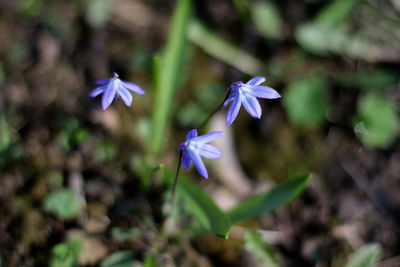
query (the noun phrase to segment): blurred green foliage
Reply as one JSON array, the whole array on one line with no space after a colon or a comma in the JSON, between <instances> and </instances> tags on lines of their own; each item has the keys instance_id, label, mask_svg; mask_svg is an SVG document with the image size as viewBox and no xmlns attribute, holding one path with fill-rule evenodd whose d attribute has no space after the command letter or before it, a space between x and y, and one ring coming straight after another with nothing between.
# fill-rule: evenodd
<instances>
[{"instance_id":1,"label":"blurred green foliage","mask_svg":"<svg viewBox=\"0 0 400 267\"><path fill-rule=\"evenodd\" d=\"M60 243L55 246L52 248L50 257L48 262L49 266L50 267L74 267L78 266L78 254L81 249L82 245L82 242L80 238L74 238L68 242L64 243Z\"/></svg>"},{"instance_id":2,"label":"blurred green foliage","mask_svg":"<svg viewBox=\"0 0 400 267\"><path fill-rule=\"evenodd\" d=\"M397 80L398 80L397 76L393 73L384 69L380 69L376 68L377 69L365 70L361 70L357 72L349 72L343 73L339 78L339 80L344 86L358 88L366 90L370 89L377 90L382 90L388 86L396 84Z\"/></svg>"},{"instance_id":3,"label":"blurred green foliage","mask_svg":"<svg viewBox=\"0 0 400 267\"><path fill-rule=\"evenodd\" d=\"M347 262L344 267L366 267L373 266L380 260L382 252L382 249L380 245L375 243L373 243L365 245L352 254L350 256Z\"/></svg>"},{"instance_id":4,"label":"blurred green foliage","mask_svg":"<svg viewBox=\"0 0 400 267\"><path fill-rule=\"evenodd\" d=\"M64 188L51 193L44 199L43 205L43 209L48 212L52 213L62 219L71 219L77 216L81 212L82 206L81 202L78 196L74 192L69 189Z\"/></svg>"},{"instance_id":5,"label":"blurred green foliage","mask_svg":"<svg viewBox=\"0 0 400 267\"><path fill-rule=\"evenodd\" d=\"M364 144L370 147L384 148L391 144L397 136L399 129L399 120L395 109L392 103L391 103L386 99L374 94L368 94L358 99L357 112L355 119L356 124L359 128L361 122L364 128L364 129L356 132Z\"/></svg>"},{"instance_id":6,"label":"blurred green foliage","mask_svg":"<svg viewBox=\"0 0 400 267\"><path fill-rule=\"evenodd\" d=\"M59 144L65 151L69 152L74 149L78 146L83 144L88 141L91 137L90 132L84 127L80 124L79 120L75 117L70 117L65 119L62 123L62 128L61 132L58 137Z\"/></svg>"},{"instance_id":7,"label":"blurred green foliage","mask_svg":"<svg viewBox=\"0 0 400 267\"><path fill-rule=\"evenodd\" d=\"M325 121L328 107L328 84L325 78L316 76L317 77L309 77L294 81L289 84L287 89L284 93L282 99L284 108L288 114L290 121L295 124L310 126L318 126Z\"/></svg>"},{"instance_id":8,"label":"blurred green foliage","mask_svg":"<svg viewBox=\"0 0 400 267\"><path fill-rule=\"evenodd\" d=\"M281 38L283 30L283 21L280 15L279 11L275 5L272 1L256 1L251 7L252 18L257 28L262 36L266 38Z\"/></svg>"},{"instance_id":9,"label":"blurred green foliage","mask_svg":"<svg viewBox=\"0 0 400 267\"><path fill-rule=\"evenodd\" d=\"M100 266L103 267L133 267L136 262L135 256L130 250L126 250L124 251L118 251L114 252L109 255L101 262Z\"/></svg>"},{"instance_id":10,"label":"blurred green foliage","mask_svg":"<svg viewBox=\"0 0 400 267\"><path fill-rule=\"evenodd\" d=\"M230 43L230 42L222 38L217 34L213 32L208 29L200 22L196 20L192 20L189 25L188 36L189 40L203 49L207 53L216 58L227 64L236 68L246 74L251 75L256 75L261 72L263 65L260 61L256 58Z\"/></svg>"},{"instance_id":11,"label":"blurred green foliage","mask_svg":"<svg viewBox=\"0 0 400 267\"><path fill-rule=\"evenodd\" d=\"M267 242L264 241L260 235L256 232L252 230L247 230L244 235L245 247L251 254L255 259L258 262L263 266L274 267L279 267L280 265L278 259L278 255L274 252L271 249Z\"/></svg>"}]
</instances>

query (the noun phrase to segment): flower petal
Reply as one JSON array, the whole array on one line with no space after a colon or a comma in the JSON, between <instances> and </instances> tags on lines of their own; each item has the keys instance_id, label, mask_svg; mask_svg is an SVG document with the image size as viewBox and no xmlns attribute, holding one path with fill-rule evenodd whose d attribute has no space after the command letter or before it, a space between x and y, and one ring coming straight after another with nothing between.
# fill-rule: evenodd
<instances>
[{"instance_id":1,"label":"flower petal","mask_svg":"<svg viewBox=\"0 0 400 267\"><path fill-rule=\"evenodd\" d=\"M133 83L129 82L121 81L123 85L126 89L130 90L138 94L145 94L144 90L142 89L137 85Z\"/></svg>"},{"instance_id":2,"label":"flower petal","mask_svg":"<svg viewBox=\"0 0 400 267\"><path fill-rule=\"evenodd\" d=\"M182 166L186 169L188 169L190 165L191 161L191 159L188 152L185 152L182 157L181 163L182 161Z\"/></svg>"},{"instance_id":3,"label":"flower petal","mask_svg":"<svg viewBox=\"0 0 400 267\"><path fill-rule=\"evenodd\" d=\"M219 149L211 145L207 144L203 144L198 147L197 151L199 155L207 158L214 159L218 158L222 156L222 154Z\"/></svg>"},{"instance_id":4,"label":"flower petal","mask_svg":"<svg viewBox=\"0 0 400 267\"><path fill-rule=\"evenodd\" d=\"M225 133L221 131L214 131L207 134L195 137L190 140L193 141L203 144L207 143L214 140L219 137L223 135Z\"/></svg>"},{"instance_id":5,"label":"flower petal","mask_svg":"<svg viewBox=\"0 0 400 267\"><path fill-rule=\"evenodd\" d=\"M95 81L95 84L100 85L104 85L108 83L109 83L110 79L102 79Z\"/></svg>"},{"instance_id":6,"label":"flower petal","mask_svg":"<svg viewBox=\"0 0 400 267\"><path fill-rule=\"evenodd\" d=\"M187 150L187 152L189 155L189 156L193 162L197 170L200 175L207 179L208 177L208 173L203 161L202 160L200 156L198 154L191 150Z\"/></svg>"},{"instance_id":7,"label":"flower petal","mask_svg":"<svg viewBox=\"0 0 400 267\"><path fill-rule=\"evenodd\" d=\"M191 138L197 137L197 129L192 129L192 131L191 129L187 135L186 140L193 139Z\"/></svg>"},{"instance_id":8,"label":"flower petal","mask_svg":"<svg viewBox=\"0 0 400 267\"><path fill-rule=\"evenodd\" d=\"M231 93L225 102L224 101L223 108L227 108L225 107L229 104L228 103L234 100L235 97L236 99L237 92L232 92L234 93Z\"/></svg>"},{"instance_id":9,"label":"flower petal","mask_svg":"<svg viewBox=\"0 0 400 267\"><path fill-rule=\"evenodd\" d=\"M107 86L107 88L106 88L102 98L102 107L104 111L110 104L111 104L114 99L117 92L117 87L115 81L111 81Z\"/></svg>"},{"instance_id":10,"label":"flower petal","mask_svg":"<svg viewBox=\"0 0 400 267\"><path fill-rule=\"evenodd\" d=\"M226 122L227 126L230 126L236 118L240 109L241 103L241 98L239 93L236 94L238 95L234 98L232 103L230 107L227 112L226 117Z\"/></svg>"},{"instance_id":11,"label":"flower petal","mask_svg":"<svg viewBox=\"0 0 400 267\"><path fill-rule=\"evenodd\" d=\"M265 82L266 78L264 77L259 76L255 77L250 80L245 84L249 85L258 85L264 82Z\"/></svg>"},{"instance_id":12,"label":"flower petal","mask_svg":"<svg viewBox=\"0 0 400 267\"><path fill-rule=\"evenodd\" d=\"M118 89L118 93L121 97L124 102L127 106L131 106L133 98L130 92L126 89L122 87L121 87Z\"/></svg>"},{"instance_id":13,"label":"flower petal","mask_svg":"<svg viewBox=\"0 0 400 267\"><path fill-rule=\"evenodd\" d=\"M89 97L95 97L104 92L107 86L100 86L102 87L98 87L93 90L90 94Z\"/></svg>"},{"instance_id":14,"label":"flower petal","mask_svg":"<svg viewBox=\"0 0 400 267\"><path fill-rule=\"evenodd\" d=\"M260 118L262 113L260 105L258 101L255 96L249 95L251 94L244 93L243 96L242 101L243 105L246 110L251 116L259 119Z\"/></svg>"},{"instance_id":15,"label":"flower petal","mask_svg":"<svg viewBox=\"0 0 400 267\"><path fill-rule=\"evenodd\" d=\"M252 95L259 98L272 99L280 98L281 96L277 91L272 88L265 86L249 86L245 89Z\"/></svg>"}]
</instances>

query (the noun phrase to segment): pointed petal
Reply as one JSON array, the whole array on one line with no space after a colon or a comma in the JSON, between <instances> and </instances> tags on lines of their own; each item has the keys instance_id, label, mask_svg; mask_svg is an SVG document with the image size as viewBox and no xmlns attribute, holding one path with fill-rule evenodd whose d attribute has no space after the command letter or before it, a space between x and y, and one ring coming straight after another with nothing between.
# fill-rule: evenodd
<instances>
[{"instance_id":1,"label":"pointed petal","mask_svg":"<svg viewBox=\"0 0 400 267\"><path fill-rule=\"evenodd\" d=\"M241 104L241 100L240 93L239 95L238 93L236 98L234 98L233 102L227 112L226 117L226 122L227 126L230 126L236 118L240 109Z\"/></svg>"},{"instance_id":2,"label":"pointed petal","mask_svg":"<svg viewBox=\"0 0 400 267\"><path fill-rule=\"evenodd\" d=\"M95 81L95 84L100 85L104 85L108 83L109 83L110 79L102 79Z\"/></svg>"},{"instance_id":3,"label":"pointed petal","mask_svg":"<svg viewBox=\"0 0 400 267\"><path fill-rule=\"evenodd\" d=\"M191 141L194 141L203 144L207 143L214 140L219 137L223 135L225 133L221 131L214 131L207 134L196 137L191 139Z\"/></svg>"},{"instance_id":4,"label":"pointed petal","mask_svg":"<svg viewBox=\"0 0 400 267\"><path fill-rule=\"evenodd\" d=\"M237 93L235 92L233 93L231 93L225 102L224 101L223 108L227 108L225 107L229 104L228 103L234 100L234 98L236 98Z\"/></svg>"},{"instance_id":5,"label":"pointed petal","mask_svg":"<svg viewBox=\"0 0 400 267\"><path fill-rule=\"evenodd\" d=\"M272 88L265 86L249 86L247 89L248 92L252 95L259 98L272 99L280 98L281 96L277 91Z\"/></svg>"},{"instance_id":6,"label":"pointed petal","mask_svg":"<svg viewBox=\"0 0 400 267\"><path fill-rule=\"evenodd\" d=\"M118 93L121 97L124 102L127 106L131 106L133 98L130 92L126 89L122 87L121 87L118 89Z\"/></svg>"},{"instance_id":7,"label":"pointed petal","mask_svg":"<svg viewBox=\"0 0 400 267\"><path fill-rule=\"evenodd\" d=\"M102 97L102 107L104 111L110 104L111 104L114 99L117 92L117 87L115 82L113 81L108 84Z\"/></svg>"},{"instance_id":8,"label":"pointed petal","mask_svg":"<svg viewBox=\"0 0 400 267\"><path fill-rule=\"evenodd\" d=\"M182 166L186 169L188 169L190 165L191 161L191 159L188 152L185 152L182 157Z\"/></svg>"},{"instance_id":9,"label":"pointed petal","mask_svg":"<svg viewBox=\"0 0 400 267\"><path fill-rule=\"evenodd\" d=\"M197 151L199 155L207 158L214 159L218 158L222 156L222 154L219 149L211 145L207 144L202 144L197 150Z\"/></svg>"},{"instance_id":10,"label":"pointed petal","mask_svg":"<svg viewBox=\"0 0 400 267\"><path fill-rule=\"evenodd\" d=\"M265 82L266 78L264 77L259 76L255 77L250 80L245 84L249 85L258 85L264 82Z\"/></svg>"},{"instance_id":11,"label":"pointed petal","mask_svg":"<svg viewBox=\"0 0 400 267\"><path fill-rule=\"evenodd\" d=\"M260 118L262 113L260 105L258 101L255 97L251 95L246 93L247 94L243 94L242 102L244 107L246 110L251 116L259 119Z\"/></svg>"},{"instance_id":12,"label":"pointed petal","mask_svg":"<svg viewBox=\"0 0 400 267\"><path fill-rule=\"evenodd\" d=\"M197 137L197 129L193 129L189 131L187 135L186 140L193 139L191 138Z\"/></svg>"},{"instance_id":13,"label":"pointed petal","mask_svg":"<svg viewBox=\"0 0 400 267\"><path fill-rule=\"evenodd\" d=\"M98 96L98 95L103 93L105 90L107 86L103 86L95 88L90 94L89 97L93 97L91 98Z\"/></svg>"},{"instance_id":14,"label":"pointed petal","mask_svg":"<svg viewBox=\"0 0 400 267\"><path fill-rule=\"evenodd\" d=\"M197 170L200 175L207 179L208 177L208 173L203 161L202 160L200 156L198 154L191 150L189 150L186 152L190 155L189 156L193 162Z\"/></svg>"},{"instance_id":15,"label":"pointed petal","mask_svg":"<svg viewBox=\"0 0 400 267\"><path fill-rule=\"evenodd\" d=\"M121 80L122 83L125 88L134 92L141 95L145 94L144 90L139 87L139 86L135 84L130 82L126 82Z\"/></svg>"}]
</instances>

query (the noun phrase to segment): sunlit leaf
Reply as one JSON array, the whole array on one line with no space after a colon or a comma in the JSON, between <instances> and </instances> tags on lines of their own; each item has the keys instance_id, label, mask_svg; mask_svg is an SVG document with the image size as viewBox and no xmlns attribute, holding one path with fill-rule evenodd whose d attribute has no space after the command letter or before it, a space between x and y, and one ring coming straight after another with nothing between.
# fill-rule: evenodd
<instances>
[{"instance_id":1,"label":"sunlit leaf","mask_svg":"<svg viewBox=\"0 0 400 267\"><path fill-rule=\"evenodd\" d=\"M384 148L391 144L397 136L399 128L399 120L394 106L386 99L373 94L369 94L358 99L357 115L355 120L356 126L362 123L364 127L364 131L359 136L364 144L371 147L375 147Z\"/></svg>"},{"instance_id":2,"label":"sunlit leaf","mask_svg":"<svg viewBox=\"0 0 400 267\"><path fill-rule=\"evenodd\" d=\"M382 249L380 245L375 243L371 243L364 246L359 249L351 255L350 256L345 266L343 267L367 267L372 266L380 260L382 252Z\"/></svg>"},{"instance_id":3,"label":"sunlit leaf","mask_svg":"<svg viewBox=\"0 0 400 267\"><path fill-rule=\"evenodd\" d=\"M264 266L273 267L278 267L280 266L278 262L278 255L272 251L269 245L262 238L259 234L252 230L247 230L244 235L245 245L246 248L251 254L255 259L257 261Z\"/></svg>"},{"instance_id":4,"label":"sunlit leaf","mask_svg":"<svg viewBox=\"0 0 400 267\"><path fill-rule=\"evenodd\" d=\"M189 24L189 30L188 34L189 40L203 49L207 53L212 56L233 67L249 75L258 75L261 71L263 66L262 62L257 59L249 54L241 50L208 29L198 21L194 20Z\"/></svg>"},{"instance_id":5,"label":"sunlit leaf","mask_svg":"<svg viewBox=\"0 0 400 267\"><path fill-rule=\"evenodd\" d=\"M273 211L278 208L288 203L298 196L303 190L307 184L310 179L310 175L308 175L289 180L279 185L267 192L253 197L244 201L232 209L227 213L232 223L235 222L252 218L260 215L266 213Z\"/></svg>"},{"instance_id":6,"label":"sunlit leaf","mask_svg":"<svg viewBox=\"0 0 400 267\"><path fill-rule=\"evenodd\" d=\"M61 189L48 195L45 199L43 205L44 210L48 212L53 213L59 217L63 219L69 219L73 218L78 215L81 210L81 203L78 197L74 192L69 189Z\"/></svg>"},{"instance_id":7,"label":"sunlit leaf","mask_svg":"<svg viewBox=\"0 0 400 267\"><path fill-rule=\"evenodd\" d=\"M227 239L228 237L231 225L230 221L228 217L200 187L181 176L178 187L178 192L182 199L184 205L188 212L190 212L197 220L202 227L206 230L216 235Z\"/></svg>"},{"instance_id":8,"label":"sunlit leaf","mask_svg":"<svg viewBox=\"0 0 400 267\"><path fill-rule=\"evenodd\" d=\"M178 81L182 72L183 52L185 50L186 38L188 23L191 12L191 0L179 0L174 12L171 24L167 42L165 49L162 54L161 58L156 58L154 66L155 85L154 100L154 106L152 118L152 125L151 148L153 152L157 154L161 151L168 123L169 123Z\"/></svg>"},{"instance_id":9,"label":"sunlit leaf","mask_svg":"<svg viewBox=\"0 0 400 267\"><path fill-rule=\"evenodd\" d=\"M327 88L328 85L326 80L321 77L311 77L291 82L282 97L284 107L292 123L310 126L317 126L325 120L325 115L328 109Z\"/></svg>"},{"instance_id":10,"label":"sunlit leaf","mask_svg":"<svg viewBox=\"0 0 400 267\"><path fill-rule=\"evenodd\" d=\"M132 265L136 262L134 254L130 251L126 250L127 251L118 251L113 253L108 256L101 262L100 266L103 267L131 267L135 265Z\"/></svg>"}]
</instances>

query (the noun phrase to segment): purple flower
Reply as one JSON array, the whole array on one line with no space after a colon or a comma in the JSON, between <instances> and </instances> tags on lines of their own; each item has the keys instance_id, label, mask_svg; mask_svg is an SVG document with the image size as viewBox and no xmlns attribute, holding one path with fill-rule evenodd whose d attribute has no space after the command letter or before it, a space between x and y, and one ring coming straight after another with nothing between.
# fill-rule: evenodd
<instances>
[{"instance_id":1,"label":"purple flower","mask_svg":"<svg viewBox=\"0 0 400 267\"><path fill-rule=\"evenodd\" d=\"M183 153L182 159L181 161L184 168L188 169L192 160L197 170L200 175L207 179L208 177L208 173L206 168L200 156L213 159L221 157L222 155L218 148L208 144L205 144L223 135L223 131L215 131L201 136L197 136L197 129L192 129L187 135L186 141L182 143L178 146L178 151Z\"/></svg>"},{"instance_id":2,"label":"purple flower","mask_svg":"<svg viewBox=\"0 0 400 267\"><path fill-rule=\"evenodd\" d=\"M102 85L96 88L90 93L89 97L95 97L99 95L99 94L103 94L102 99L102 107L104 111L110 105L114 99L122 99L127 106L131 106L132 100L133 98L131 94L128 90L130 90L136 93L141 95L145 93L139 86L133 83L127 82L120 80L118 74L114 72L114 77L108 79L104 79L96 81L95 84Z\"/></svg>"},{"instance_id":3,"label":"purple flower","mask_svg":"<svg viewBox=\"0 0 400 267\"><path fill-rule=\"evenodd\" d=\"M252 116L259 119L262 113L260 105L256 98L276 99L282 97L279 93L272 88L265 86L260 86L261 83L265 82L265 77L255 77L244 84L242 81L232 83L230 88L232 92L231 94L225 102L223 106L225 108L231 100L232 102L227 112L226 118L226 122L227 126L231 125L236 118L238 114L241 104L242 104L248 113Z\"/></svg>"}]
</instances>

